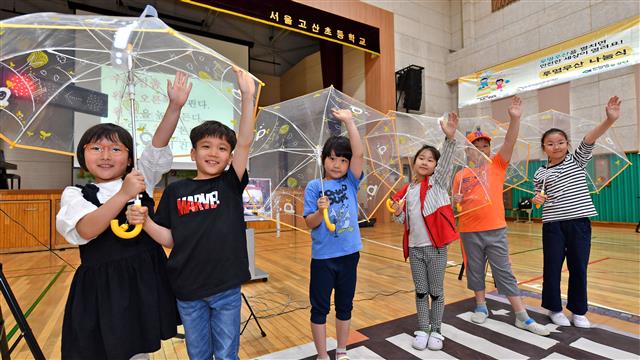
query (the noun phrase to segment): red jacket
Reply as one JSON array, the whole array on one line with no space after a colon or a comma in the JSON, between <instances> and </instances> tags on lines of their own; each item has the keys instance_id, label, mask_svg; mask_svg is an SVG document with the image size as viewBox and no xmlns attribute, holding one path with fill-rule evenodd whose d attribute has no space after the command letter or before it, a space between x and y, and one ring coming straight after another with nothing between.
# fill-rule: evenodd
<instances>
[{"instance_id":1,"label":"red jacket","mask_svg":"<svg viewBox=\"0 0 640 360\"><path fill-rule=\"evenodd\" d=\"M435 248L441 248L460 238L456 230L453 209L450 203L439 207L433 212L423 217L428 235L432 243ZM405 262L409 255L409 236L408 219L406 209L406 200L403 205L405 214L403 244L403 249ZM429 184L429 177L427 177L420 183L420 199L421 213L424 214L424 205L427 191L433 186ZM407 184L391 198L397 202L404 197L408 190L409 184Z\"/></svg>"}]
</instances>

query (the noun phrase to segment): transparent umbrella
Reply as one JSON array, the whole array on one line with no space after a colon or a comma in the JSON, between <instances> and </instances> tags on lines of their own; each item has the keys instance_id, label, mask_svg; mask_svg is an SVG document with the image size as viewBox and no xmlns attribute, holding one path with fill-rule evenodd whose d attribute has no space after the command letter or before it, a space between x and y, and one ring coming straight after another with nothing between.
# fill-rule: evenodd
<instances>
[{"instance_id":1,"label":"transparent umbrella","mask_svg":"<svg viewBox=\"0 0 640 360\"><path fill-rule=\"evenodd\" d=\"M453 182L449 186L452 203L455 203L454 209L456 216L490 204L487 188L487 177L484 171L486 163L492 161L468 141L463 133L458 130L455 135L456 145L453 158L455 178L464 173L466 178L473 179L475 183L479 185L479 191L470 192L465 190L460 181L460 186L453 186ZM387 115L395 119L396 128L399 146L399 154L403 163L409 166L413 173L413 159L417 151L424 145L430 145L440 148L446 138L440 127L440 121L444 121L444 117L438 118L392 111ZM438 164L438 166L448 166L451 164ZM390 205L388 211L392 211Z\"/></svg>"},{"instance_id":2,"label":"transparent umbrella","mask_svg":"<svg viewBox=\"0 0 640 360\"><path fill-rule=\"evenodd\" d=\"M240 94L230 60L172 29L158 19L155 9L148 6L140 17L81 16L51 13L39 13L16 17L0 22L0 42L2 46L0 57L0 137L12 147L74 155L74 132L82 133L88 127L101 122L111 122L130 129L138 146L149 143L168 103L164 85L178 70L187 73L193 85L190 99L184 109L171 145L174 155L188 155L191 146L187 136L191 128L204 120L213 118L234 125L240 115Z\"/></svg>"},{"instance_id":3,"label":"transparent umbrella","mask_svg":"<svg viewBox=\"0 0 640 360\"><path fill-rule=\"evenodd\" d=\"M346 135L346 131L338 120L334 119L331 114L331 109L349 109L365 146L364 176L358 193L359 213L359 221L369 220L401 176L401 166L392 139L393 122L382 113L344 94L332 87L324 89L280 103L261 108L258 114L256 126L256 135L250 155L251 178L259 178L271 183L271 189L261 192L269 194L268 199L263 197L259 215L273 219L280 218L285 224L302 229L303 201L304 190L308 182L314 179L323 178L323 167L321 163L321 151L326 140L332 135ZM332 223L328 213L325 221L330 229Z\"/></svg>"},{"instance_id":4,"label":"transparent umbrella","mask_svg":"<svg viewBox=\"0 0 640 360\"><path fill-rule=\"evenodd\" d=\"M599 124L590 120L556 111L550 110L540 113L531 115L522 119L519 138L532 144L531 160L543 165L547 160L547 156L543 151L541 145L541 137L544 132L552 128L562 129L568 135L570 147L569 151L573 152L574 148L578 146L588 132ZM620 145L612 129L609 129L596 141L592 159L585 168L587 183L590 193L598 193L631 164ZM516 187L520 189L535 194L532 178Z\"/></svg>"}]
</instances>

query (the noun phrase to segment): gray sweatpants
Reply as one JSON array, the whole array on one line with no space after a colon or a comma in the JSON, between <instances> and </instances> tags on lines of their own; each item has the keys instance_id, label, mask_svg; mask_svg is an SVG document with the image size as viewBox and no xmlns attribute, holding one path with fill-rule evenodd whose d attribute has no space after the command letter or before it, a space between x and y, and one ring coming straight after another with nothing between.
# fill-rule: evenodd
<instances>
[{"instance_id":1,"label":"gray sweatpants","mask_svg":"<svg viewBox=\"0 0 640 360\"><path fill-rule=\"evenodd\" d=\"M416 304L419 329L428 333L431 331L441 332L441 326L444 309L444 290L443 286L444 276L447 260L448 246L437 249L432 246L423 246L421 247L409 247L409 257L412 274L416 291ZM429 299L431 299L431 309L429 306Z\"/></svg>"},{"instance_id":2,"label":"gray sweatpants","mask_svg":"<svg viewBox=\"0 0 640 360\"><path fill-rule=\"evenodd\" d=\"M500 294L507 296L519 296L520 294L517 284L517 280L513 274L510 261L506 234L507 230L505 227L500 229L477 232L464 232L460 233L461 238L467 258L466 271L467 269L467 286L470 290L477 291L485 290L485 264L488 259L496 285Z\"/></svg>"}]
</instances>

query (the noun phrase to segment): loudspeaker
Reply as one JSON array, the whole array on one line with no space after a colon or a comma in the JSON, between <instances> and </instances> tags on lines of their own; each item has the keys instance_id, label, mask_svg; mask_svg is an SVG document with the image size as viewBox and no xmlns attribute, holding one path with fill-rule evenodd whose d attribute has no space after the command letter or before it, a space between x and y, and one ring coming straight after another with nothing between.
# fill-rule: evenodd
<instances>
[{"instance_id":1,"label":"loudspeaker","mask_svg":"<svg viewBox=\"0 0 640 360\"><path fill-rule=\"evenodd\" d=\"M408 110L420 110L422 97L422 68L412 68L410 67L405 70L401 77L399 90L404 93L404 107Z\"/></svg>"}]
</instances>

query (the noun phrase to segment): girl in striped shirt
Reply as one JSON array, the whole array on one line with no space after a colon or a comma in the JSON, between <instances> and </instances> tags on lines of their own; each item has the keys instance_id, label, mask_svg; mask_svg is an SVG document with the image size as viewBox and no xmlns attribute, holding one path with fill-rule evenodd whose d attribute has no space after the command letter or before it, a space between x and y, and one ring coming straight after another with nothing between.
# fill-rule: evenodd
<instances>
[{"instance_id":1,"label":"girl in striped shirt","mask_svg":"<svg viewBox=\"0 0 640 360\"><path fill-rule=\"evenodd\" d=\"M425 145L416 153L413 160L414 182L405 186L393 197L394 221L405 224L403 243L405 261L409 257L415 288L419 330L414 333L416 336L412 344L415 349L423 350L427 347L431 350L442 350L444 338L441 334L441 326L444 309L444 290L443 285L445 268L447 263L447 245L460 237L457 232L449 195L449 191L453 173L453 156L455 145L454 135L458 124L458 116L454 113L450 113L446 124L440 123L446 139L442 147L442 154L433 146Z\"/></svg>"},{"instance_id":2,"label":"girl in striped shirt","mask_svg":"<svg viewBox=\"0 0 640 360\"><path fill-rule=\"evenodd\" d=\"M549 129L542 136L541 145L548 158L548 163L536 171L534 178L536 194L532 201L537 204L544 204L542 215L543 227L543 256L544 260L543 275L542 306L548 310L550 319L557 325L570 326L569 320L563 313L560 291L560 284L562 267L566 257L569 274L569 280L567 300L567 309L572 312L573 326L587 328L591 326L589 321L585 315L588 309L587 300L587 267L589 259L591 240L591 225L589 217L598 215L592 202L586 180L585 168L592 156L592 152L596 141L619 118L621 101L616 95L609 99L606 109L606 119L586 134L574 153L570 153L568 136L564 131L556 128Z\"/></svg>"}]
</instances>

